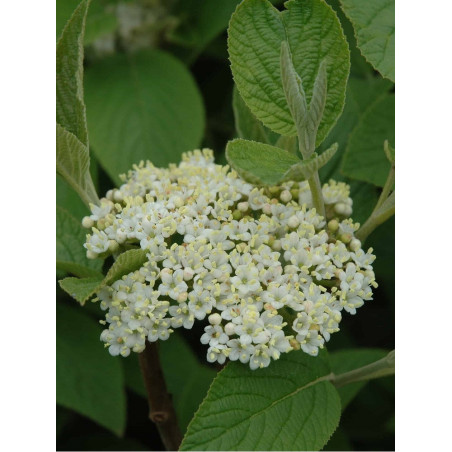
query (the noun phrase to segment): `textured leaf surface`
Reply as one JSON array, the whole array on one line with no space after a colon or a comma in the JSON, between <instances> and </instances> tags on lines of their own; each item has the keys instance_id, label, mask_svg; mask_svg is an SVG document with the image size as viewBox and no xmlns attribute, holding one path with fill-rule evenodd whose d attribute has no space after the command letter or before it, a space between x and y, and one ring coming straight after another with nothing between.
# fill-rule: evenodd
<instances>
[{"instance_id":1,"label":"textured leaf surface","mask_svg":"<svg viewBox=\"0 0 452 452\"><path fill-rule=\"evenodd\" d=\"M189 423L205 396L214 377L216 372L199 361L180 333L176 332L168 340L159 342L159 350L161 363L167 384L168 390L172 395L181 431L185 432ZM124 361L126 384L133 390L144 397L147 397L137 357L132 355Z\"/></svg>"},{"instance_id":2,"label":"textured leaf surface","mask_svg":"<svg viewBox=\"0 0 452 452\"><path fill-rule=\"evenodd\" d=\"M82 144L88 146L88 140L85 109L83 98L83 59L84 55L83 42L87 10L89 5L89 1L84 0L79 5L64 28L61 36L57 43L56 58L56 119L59 124L68 131L75 135Z\"/></svg>"},{"instance_id":3,"label":"textured leaf surface","mask_svg":"<svg viewBox=\"0 0 452 452\"><path fill-rule=\"evenodd\" d=\"M235 125L238 137L249 140L270 144L274 144L275 141L279 135L274 134L271 130L264 126L262 122L257 119L252 113L241 97L236 86L234 86L233 93L233 106Z\"/></svg>"},{"instance_id":4,"label":"textured leaf surface","mask_svg":"<svg viewBox=\"0 0 452 452\"><path fill-rule=\"evenodd\" d=\"M282 41L287 40L291 51L295 70L301 77L308 104L311 99L315 79L321 62L325 59L328 82L328 90L325 111L318 133L316 143L320 144L336 121L342 110L345 97L345 90L350 66L348 46L336 15L330 7L322 0L292 0L286 3L287 10L281 13L265 0L245 0L237 8L231 19L229 27L228 47L234 79L244 100L256 117L272 130L283 135L296 135L296 129L287 105L282 85L280 67L280 50Z\"/></svg>"},{"instance_id":5,"label":"textured leaf surface","mask_svg":"<svg viewBox=\"0 0 452 452\"><path fill-rule=\"evenodd\" d=\"M296 156L277 147L261 143L240 139L229 141L226 148L226 156L229 163L245 181L258 185L275 185L282 180L286 172L295 164L301 162Z\"/></svg>"},{"instance_id":6,"label":"textured leaf surface","mask_svg":"<svg viewBox=\"0 0 452 452\"><path fill-rule=\"evenodd\" d=\"M100 0L96 0L90 4L90 6L86 20L86 26L84 40L85 45L90 44L98 38L112 32L116 29L117 23L116 17L112 11L106 9L104 5L107 2ZM79 0L56 0L56 30L57 38L59 37L66 23L71 16L72 12L76 9L80 2Z\"/></svg>"},{"instance_id":7,"label":"textured leaf surface","mask_svg":"<svg viewBox=\"0 0 452 452\"><path fill-rule=\"evenodd\" d=\"M340 0L343 10L354 26L357 42L357 44L363 55L373 66L377 70L385 77L393 81L395 80L395 0Z\"/></svg>"},{"instance_id":8,"label":"textured leaf surface","mask_svg":"<svg viewBox=\"0 0 452 452\"><path fill-rule=\"evenodd\" d=\"M86 252L83 244L86 239L86 231L81 225L71 214L61 207L57 206L56 215L56 264L58 269L68 272L80 277L92 276L98 274L102 268L102 259L97 259L93 260L86 257Z\"/></svg>"},{"instance_id":9,"label":"textured leaf surface","mask_svg":"<svg viewBox=\"0 0 452 452\"><path fill-rule=\"evenodd\" d=\"M85 97L89 122L89 130L92 147L101 164L116 183L120 182L118 175L127 171L141 160L150 160L157 166L166 166L169 162L179 162L181 153L199 147L204 129L204 111L201 96L191 74L177 59L162 51L143 51L133 55L116 55L102 60L87 68L85 76Z\"/></svg>"},{"instance_id":10,"label":"textured leaf surface","mask_svg":"<svg viewBox=\"0 0 452 452\"><path fill-rule=\"evenodd\" d=\"M97 322L78 309L57 304L56 349L56 400L58 404L76 411L88 417L108 429L119 435L124 431L126 418L125 414L125 395L123 387L123 376L120 361L111 357L99 341L101 329Z\"/></svg>"},{"instance_id":11,"label":"textured leaf surface","mask_svg":"<svg viewBox=\"0 0 452 452\"><path fill-rule=\"evenodd\" d=\"M135 249L126 251L119 255L105 277L84 278L80 279L76 278L66 278L60 281L60 286L69 294L82 304L82 305L97 292L104 287L111 284L128 274L139 269L147 260L146 251L141 249Z\"/></svg>"},{"instance_id":12,"label":"textured leaf surface","mask_svg":"<svg viewBox=\"0 0 452 452\"><path fill-rule=\"evenodd\" d=\"M330 364L332 371L336 374L344 373L366 365L376 361L386 356L388 352L381 349L369 349L363 348L361 349L348 349L330 353ZM344 410L351 401L366 384L366 380L360 382L352 383L337 389L341 399L342 410Z\"/></svg>"},{"instance_id":13,"label":"textured leaf surface","mask_svg":"<svg viewBox=\"0 0 452 452\"><path fill-rule=\"evenodd\" d=\"M325 352L313 358L300 351L286 354L267 368L252 371L245 365L235 362L228 364L225 369L218 374L211 386L208 394L190 425L181 446L181 450L319 450L328 440L338 425L340 414L340 400L337 392L331 384L323 378L330 372Z\"/></svg>"},{"instance_id":14,"label":"textured leaf surface","mask_svg":"<svg viewBox=\"0 0 452 452\"><path fill-rule=\"evenodd\" d=\"M57 123L56 126L56 167L57 171L64 179L78 194L86 204L98 202L98 197L89 170L90 166L89 153L88 148L73 134Z\"/></svg>"},{"instance_id":15,"label":"textured leaf surface","mask_svg":"<svg viewBox=\"0 0 452 452\"><path fill-rule=\"evenodd\" d=\"M64 290L75 299L83 305L91 296L93 296L99 286L103 280L103 275L98 277L87 277L83 278L69 277L63 279L59 281L60 287Z\"/></svg>"},{"instance_id":16,"label":"textured leaf surface","mask_svg":"<svg viewBox=\"0 0 452 452\"><path fill-rule=\"evenodd\" d=\"M386 180L391 165L385 155L383 146L386 139L391 143L395 143L395 132L394 128L395 114L395 103L394 94L386 94L369 107L363 115L355 128L351 134L343 161L342 172L347 176L352 178L369 182L379 186L383 186Z\"/></svg>"}]
</instances>

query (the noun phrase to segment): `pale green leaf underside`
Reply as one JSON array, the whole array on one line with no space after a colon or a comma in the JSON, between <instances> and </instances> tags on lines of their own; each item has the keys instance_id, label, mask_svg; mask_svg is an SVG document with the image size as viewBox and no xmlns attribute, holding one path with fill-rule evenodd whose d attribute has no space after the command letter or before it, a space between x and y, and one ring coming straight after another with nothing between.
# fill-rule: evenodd
<instances>
[{"instance_id":1,"label":"pale green leaf underside","mask_svg":"<svg viewBox=\"0 0 452 452\"><path fill-rule=\"evenodd\" d=\"M57 206L56 213L56 251L57 269L71 273L79 277L98 276L102 268L102 259L91 260L86 257L86 253L83 244L86 239L86 231L81 225L71 214L61 207Z\"/></svg>"},{"instance_id":2,"label":"pale green leaf underside","mask_svg":"<svg viewBox=\"0 0 452 452\"><path fill-rule=\"evenodd\" d=\"M337 391L325 377L330 371L324 352L315 358L299 351L286 354L267 368L252 371L241 363L233 362L218 374L211 386L207 396L190 424L180 450L318 450L324 446L338 425L340 414L340 400Z\"/></svg>"},{"instance_id":3,"label":"pale green leaf underside","mask_svg":"<svg viewBox=\"0 0 452 452\"><path fill-rule=\"evenodd\" d=\"M395 150L391 145L388 140L385 140L384 145L384 151L387 158L390 163L393 164L395 163Z\"/></svg>"},{"instance_id":4,"label":"pale green leaf underside","mask_svg":"<svg viewBox=\"0 0 452 452\"><path fill-rule=\"evenodd\" d=\"M395 103L394 94L386 94L369 107L363 115L355 128L351 133L343 160L342 171L348 177L372 183L378 186L384 186L391 165L385 155L383 149L384 141L388 139L390 143L395 143L395 131L394 127L395 115Z\"/></svg>"},{"instance_id":5,"label":"pale green leaf underside","mask_svg":"<svg viewBox=\"0 0 452 452\"><path fill-rule=\"evenodd\" d=\"M294 155L277 147L257 142L240 139L229 141L226 148L226 157L229 163L243 179L256 185L275 185L281 181L287 171L295 164L299 163L300 159Z\"/></svg>"},{"instance_id":6,"label":"pale green leaf underside","mask_svg":"<svg viewBox=\"0 0 452 452\"><path fill-rule=\"evenodd\" d=\"M65 305L57 304L56 341L56 402L87 417L120 436L124 431L126 419L126 404L121 365L119 359L113 359L106 351L99 340L101 329L97 322L81 311L81 307L77 309Z\"/></svg>"},{"instance_id":7,"label":"pale green leaf underside","mask_svg":"<svg viewBox=\"0 0 452 452\"><path fill-rule=\"evenodd\" d=\"M257 185L277 185L285 181L301 181L309 179L315 172L329 161L337 150L337 143L320 155L314 154L311 158L302 161L294 155L277 147L257 142L240 139L236 139L228 142L226 149L226 158L233 169L245 180L250 183Z\"/></svg>"},{"instance_id":8,"label":"pale green leaf underside","mask_svg":"<svg viewBox=\"0 0 452 452\"><path fill-rule=\"evenodd\" d=\"M82 304L83 304L96 293L104 287L112 284L126 275L141 268L147 260L146 251L141 249L135 249L126 251L118 256L114 263L110 268L105 277L74 278L66 278L60 281L60 285L65 291Z\"/></svg>"},{"instance_id":9,"label":"pale green leaf underside","mask_svg":"<svg viewBox=\"0 0 452 452\"><path fill-rule=\"evenodd\" d=\"M57 122L68 131L77 137L83 145L88 146L88 139L85 108L83 97L83 59L84 55L83 42L87 10L90 2L85 0L81 2L74 12L64 28L61 36L57 43L56 58L56 118Z\"/></svg>"},{"instance_id":10,"label":"pale green leaf underside","mask_svg":"<svg viewBox=\"0 0 452 452\"><path fill-rule=\"evenodd\" d=\"M63 178L78 194L87 205L90 203L96 204L99 200L89 171L90 163L89 150L76 136L57 123L56 126L56 170Z\"/></svg>"},{"instance_id":11,"label":"pale green leaf underside","mask_svg":"<svg viewBox=\"0 0 452 452\"><path fill-rule=\"evenodd\" d=\"M153 50L139 52L132 55L118 54L99 61L87 68L85 75L85 96L92 149L102 166L116 183L120 183L119 174L126 172L135 164L142 160L150 160L157 166L166 166L179 161L181 153L199 147L204 131L204 110L201 95L188 69L171 55L162 51Z\"/></svg>"},{"instance_id":12,"label":"pale green leaf underside","mask_svg":"<svg viewBox=\"0 0 452 452\"><path fill-rule=\"evenodd\" d=\"M300 181L307 180L317 171L327 163L333 157L336 152L338 148L337 142L330 147L320 155L314 154L313 156L306 160L301 161L293 166L284 174L283 181Z\"/></svg>"},{"instance_id":13,"label":"pale green leaf underside","mask_svg":"<svg viewBox=\"0 0 452 452\"><path fill-rule=\"evenodd\" d=\"M97 288L101 285L103 280L103 276L98 277L87 277L83 278L69 277L63 279L59 281L60 287L64 290L76 300L83 305L95 292Z\"/></svg>"},{"instance_id":14,"label":"pale green leaf underside","mask_svg":"<svg viewBox=\"0 0 452 452\"><path fill-rule=\"evenodd\" d=\"M296 136L296 128L287 104L281 81L280 64L280 54L281 42L287 40L291 51L295 69L302 79L307 101L311 100L315 79L322 61L325 60L328 83L328 90L325 110L319 129L316 142L317 146L321 143L335 123L343 108L350 63L348 46L336 15L330 7L322 0L292 0L286 3L287 10L281 13L265 0L245 0L237 8L231 19L229 27L228 47L234 79L244 100L256 117L272 130L283 135Z\"/></svg>"},{"instance_id":15,"label":"pale green leaf underside","mask_svg":"<svg viewBox=\"0 0 452 452\"><path fill-rule=\"evenodd\" d=\"M372 65L376 69L385 77L393 81L395 80L395 0L340 0L343 10L354 26L357 44L363 55Z\"/></svg>"}]
</instances>

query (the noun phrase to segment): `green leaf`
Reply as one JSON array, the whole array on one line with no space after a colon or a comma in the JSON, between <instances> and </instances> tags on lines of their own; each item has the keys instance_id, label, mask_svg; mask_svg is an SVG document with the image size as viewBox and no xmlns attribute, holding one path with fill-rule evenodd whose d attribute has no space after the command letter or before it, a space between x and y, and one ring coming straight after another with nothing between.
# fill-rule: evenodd
<instances>
[{"instance_id":1,"label":"green leaf","mask_svg":"<svg viewBox=\"0 0 452 452\"><path fill-rule=\"evenodd\" d=\"M110 33L114 32L117 26L117 20L113 10L105 9L105 1L97 0L91 4L87 15L84 42L85 46L92 43L97 39ZM59 37L67 21L80 2L80 0L57 0L56 5L56 30L57 38Z\"/></svg>"},{"instance_id":2,"label":"green leaf","mask_svg":"<svg viewBox=\"0 0 452 452\"><path fill-rule=\"evenodd\" d=\"M331 159L337 150L337 143L319 156L315 153L311 158L302 161L294 155L277 147L268 145L261 143L240 139L236 139L228 142L226 149L226 155L228 162L245 181L257 185L277 185L287 180L300 181L309 179L314 173Z\"/></svg>"},{"instance_id":3,"label":"green leaf","mask_svg":"<svg viewBox=\"0 0 452 452\"><path fill-rule=\"evenodd\" d=\"M348 46L336 15L332 9L322 0L291 0L285 4L287 9L281 13L266 0L244 0L237 8L231 19L229 27L228 47L234 79L244 100L256 117L272 130L283 135L296 136L296 128L287 104L281 80L280 63L281 42L287 40L291 52L294 67L302 81L307 103L311 101L315 79L322 61L325 60L328 85L325 109L317 136L316 145L321 143L335 123L343 108L350 63Z\"/></svg>"},{"instance_id":4,"label":"green leaf","mask_svg":"<svg viewBox=\"0 0 452 452\"><path fill-rule=\"evenodd\" d=\"M83 44L86 16L90 1L83 0L74 12L64 28L61 36L57 43L56 60L56 120L61 126L76 137L80 141L82 145L88 146L88 138L85 109L83 97L83 59L84 55Z\"/></svg>"},{"instance_id":5,"label":"green leaf","mask_svg":"<svg viewBox=\"0 0 452 452\"><path fill-rule=\"evenodd\" d=\"M375 349L362 348L358 349L348 349L330 353L329 356L330 364L332 371L336 374L340 374L359 368L376 361L386 356L388 352L381 349ZM337 389L341 398L342 412L352 400L365 385L366 381L352 383Z\"/></svg>"},{"instance_id":6,"label":"green leaf","mask_svg":"<svg viewBox=\"0 0 452 452\"><path fill-rule=\"evenodd\" d=\"M90 165L89 152L88 148L73 134L57 123L56 126L56 167L57 171L63 178L78 194L83 201L88 205L91 203L95 204L100 203L89 170Z\"/></svg>"},{"instance_id":7,"label":"green leaf","mask_svg":"<svg viewBox=\"0 0 452 452\"><path fill-rule=\"evenodd\" d=\"M119 174L128 171L133 165L141 160L149 159L157 166L165 166L172 162L179 162L181 153L199 147L204 129L204 110L201 95L189 71L177 60L169 54L162 51L142 51L132 55L118 54L95 63L86 70L85 79L85 95L92 147L102 166L116 183L120 183Z\"/></svg>"},{"instance_id":8,"label":"green leaf","mask_svg":"<svg viewBox=\"0 0 452 452\"><path fill-rule=\"evenodd\" d=\"M81 225L71 214L61 207L57 206L56 215L56 263L57 269L68 272L80 277L95 276L103 276L100 272L102 268L102 259L97 259L93 260L86 257L86 253L83 244L86 239L86 231Z\"/></svg>"},{"instance_id":9,"label":"green leaf","mask_svg":"<svg viewBox=\"0 0 452 452\"><path fill-rule=\"evenodd\" d=\"M327 138L322 144L317 152L325 150L337 141L340 151L335 155L328 164L324 166L320 172L320 178L325 181L331 178L338 180L343 180L344 178L340 171L340 167L344 152L347 146L350 134L357 124L368 107L383 95L388 92L394 85L388 80L377 77L373 77L369 79L359 79L351 76L348 81L345 106L342 114L337 123Z\"/></svg>"},{"instance_id":10,"label":"green leaf","mask_svg":"<svg viewBox=\"0 0 452 452\"><path fill-rule=\"evenodd\" d=\"M348 177L369 182L382 187L385 183L391 164L387 159L382 149L384 141L388 140L393 144L395 140L395 134L394 127L395 113L394 109L395 105L394 94L385 94L369 107L363 115L350 136L344 157L342 167L342 172Z\"/></svg>"},{"instance_id":11,"label":"green leaf","mask_svg":"<svg viewBox=\"0 0 452 452\"><path fill-rule=\"evenodd\" d=\"M77 220L81 221L83 217L90 214L90 212L88 208L83 202L79 196L68 184L61 176L57 174L56 177L56 204L62 207L73 215Z\"/></svg>"},{"instance_id":12,"label":"green leaf","mask_svg":"<svg viewBox=\"0 0 452 452\"><path fill-rule=\"evenodd\" d=\"M169 392L172 396L181 431L185 432L190 421L207 393L210 385L216 374L214 370L201 363L195 355L184 338L179 332L174 332L167 341L160 341L159 346L160 359ZM139 366L138 359L134 356L130 356L124 362L126 385L135 392L144 397L147 396Z\"/></svg>"},{"instance_id":13,"label":"green leaf","mask_svg":"<svg viewBox=\"0 0 452 452\"><path fill-rule=\"evenodd\" d=\"M274 143L278 136L262 124L252 113L241 97L236 86L234 86L233 93L233 102L232 104L234 113L235 127L239 138L270 144L274 144Z\"/></svg>"},{"instance_id":14,"label":"green leaf","mask_svg":"<svg viewBox=\"0 0 452 452\"><path fill-rule=\"evenodd\" d=\"M217 376L211 386L207 396L189 426L180 450L318 450L324 446L338 425L340 414L340 401L337 391L326 378L330 371L325 351L314 358L299 351L286 354L266 368L252 371L247 366L237 362L230 363Z\"/></svg>"},{"instance_id":15,"label":"green leaf","mask_svg":"<svg viewBox=\"0 0 452 452\"><path fill-rule=\"evenodd\" d=\"M109 356L99 340L101 329L98 323L78 309L58 304L57 308L56 345L56 400L58 404L76 411L88 417L104 427L119 435L123 433L125 427L126 417L125 395L123 387L123 376L120 361Z\"/></svg>"},{"instance_id":16,"label":"green leaf","mask_svg":"<svg viewBox=\"0 0 452 452\"><path fill-rule=\"evenodd\" d=\"M226 149L226 157L229 163L243 179L256 185L276 185L283 179L286 172L295 164L301 162L299 158L277 147L257 142L240 139L236 139L228 142Z\"/></svg>"},{"instance_id":17,"label":"green leaf","mask_svg":"<svg viewBox=\"0 0 452 452\"><path fill-rule=\"evenodd\" d=\"M101 284L103 280L103 275L98 277L87 277L83 278L69 277L63 279L59 281L60 287L64 290L76 300L83 305L87 300L93 296L97 289Z\"/></svg>"},{"instance_id":18,"label":"green leaf","mask_svg":"<svg viewBox=\"0 0 452 452\"><path fill-rule=\"evenodd\" d=\"M361 0L340 0L343 10L354 26L358 46L363 55L372 65L377 70L385 77L393 81L395 80L395 4L394 0L369 0L365 2Z\"/></svg>"},{"instance_id":19,"label":"green leaf","mask_svg":"<svg viewBox=\"0 0 452 452\"><path fill-rule=\"evenodd\" d=\"M83 305L87 300L104 287L112 284L124 276L141 268L147 260L146 251L141 249L133 249L124 252L118 256L105 277L85 278L80 279L74 278L65 278L59 282L61 287L69 294Z\"/></svg>"}]
</instances>

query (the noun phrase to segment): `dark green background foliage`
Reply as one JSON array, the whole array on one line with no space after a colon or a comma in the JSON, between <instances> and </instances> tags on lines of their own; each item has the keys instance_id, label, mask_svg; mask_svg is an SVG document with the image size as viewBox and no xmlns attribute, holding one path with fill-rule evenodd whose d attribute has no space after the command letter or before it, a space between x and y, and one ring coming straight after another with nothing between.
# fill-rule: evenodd
<instances>
[{"instance_id":1,"label":"dark green background foliage","mask_svg":"<svg viewBox=\"0 0 452 452\"><path fill-rule=\"evenodd\" d=\"M181 152L200 147L213 148L218 163L225 163L224 153L227 141L240 136L235 128L232 104L233 82L228 60L226 27L239 0L131 0L127 1L93 0L87 19L85 42L85 85L92 178L101 196L118 182L118 175L142 159L149 159L160 165L178 161ZM163 448L154 425L147 418L147 403L136 356L111 358L98 339L103 327L96 322L104 316L97 305L89 303L81 307L57 286L57 450L159 450ZM327 0L338 14L350 47L351 68L343 114L321 146L322 151L338 141L339 150L331 161L319 171L323 182L331 178L350 182L354 203L354 219L362 223L373 209L389 166L384 156L382 139L388 138L393 146L393 83L379 74L366 60L357 48L352 26L336 0ZM372 234L365 244L373 247L377 258L374 267L379 286L374 293L374 300L365 304L356 317L344 315L340 332L333 335L327 346L333 371L342 372L375 360L394 347L394 221L390 220ZM394 378L387 377L364 384L355 384L339 390L343 413L338 428L324 450L394 450ZM183 433L203 398L217 370L205 362L205 348L199 341L203 326L178 332L160 346L163 365ZM83 252L72 252L66 245L65 231L83 244L84 232L78 225L87 210L74 191L58 176L57 181L57 279L70 275L98 277L102 265L86 261ZM123 31L116 12L125 6L138 9L143 20L128 34ZM57 0L57 37L78 4L78 0ZM348 349L363 349L350 362ZM372 162L361 153L360 142ZM273 1L279 10L283 2ZM345 7L353 7L353 2L347 1Z\"/></svg>"}]
</instances>

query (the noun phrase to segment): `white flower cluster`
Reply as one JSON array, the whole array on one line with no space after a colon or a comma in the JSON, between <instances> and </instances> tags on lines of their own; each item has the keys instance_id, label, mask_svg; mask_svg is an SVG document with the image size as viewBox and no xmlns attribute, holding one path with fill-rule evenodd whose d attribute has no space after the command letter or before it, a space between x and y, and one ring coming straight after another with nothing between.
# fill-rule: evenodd
<instances>
[{"instance_id":1,"label":"white flower cluster","mask_svg":"<svg viewBox=\"0 0 452 452\"><path fill-rule=\"evenodd\" d=\"M108 328L100 335L112 355L128 356L131 351L142 352L146 341L166 340L176 327L191 329L195 321L207 320L201 342L207 345L207 361L223 364L227 358L249 364L252 369L267 366L282 353L299 348L315 357L332 333L339 331L342 309L352 314L365 302L372 299L372 287L376 287L371 250L365 252L354 235L358 225L346 218L352 212L348 185L332 181L323 187L329 223L312 208L307 183L288 183L281 187L257 188L245 182L226 166L214 164L212 150L185 153L182 162L165 170L143 162L123 177L124 184L118 189L109 191L99 206L92 206L92 215L83 219L83 226L93 229L85 245L89 258L117 253L135 246L147 251L148 260L140 269L125 276L97 294L105 311Z\"/></svg>"}]
</instances>

